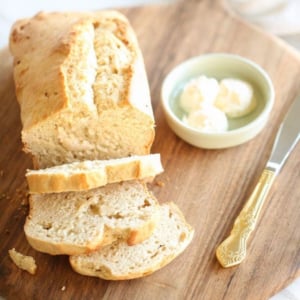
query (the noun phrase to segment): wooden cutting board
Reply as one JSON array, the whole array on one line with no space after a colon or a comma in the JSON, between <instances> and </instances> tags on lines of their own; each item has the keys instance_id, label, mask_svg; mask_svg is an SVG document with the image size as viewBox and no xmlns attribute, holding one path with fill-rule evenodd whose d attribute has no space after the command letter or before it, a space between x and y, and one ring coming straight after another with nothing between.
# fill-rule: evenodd
<instances>
[{"instance_id":1,"label":"wooden cutting board","mask_svg":"<svg viewBox=\"0 0 300 300\"><path fill-rule=\"evenodd\" d=\"M277 178L262 212L258 226L251 239L247 259L240 266L229 269L222 269L214 256L216 247L228 234L236 217L254 186L270 152L275 134L280 122L300 87L300 63L298 54L278 40L246 24L231 13L222 2L190 0L167 6L155 6L123 10L130 20L137 34L144 56L150 83L156 122L156 137L152 152L160 152L165 171L157 180L164 182L163 186L154 184L150 187L161 203L172 200L181 208L187 219L195 228L195 237L189 248L168 266L148 277L130 281L112 282L82 276L72 271L65 256L52 257L35 251L26 242L23 231L23 226L28 209L26 202L26 183L24 177L25 169L31 167L31 160L21 151L19 109L14 95L11 71L11 61L7 51L3 50L0 56L1 67L0 72L0 212L0 295L8 299L170 299L244 299L266 299L283 288L299 275L300 255L300 145L297 146L281 173ZM176 137L166 124L160 102L160 90L163 78L175 65L192 56L213 52L224 52L240 54L255 61L265 68L272 78L276 92L275 105L266 128L253 140L243 145L223 150L205 150L192 147ZM25 254L34 256L38 266L37 274L33 276L17 268L8 257L8 249L14 248Z\"/></svg>"}]
</instances>

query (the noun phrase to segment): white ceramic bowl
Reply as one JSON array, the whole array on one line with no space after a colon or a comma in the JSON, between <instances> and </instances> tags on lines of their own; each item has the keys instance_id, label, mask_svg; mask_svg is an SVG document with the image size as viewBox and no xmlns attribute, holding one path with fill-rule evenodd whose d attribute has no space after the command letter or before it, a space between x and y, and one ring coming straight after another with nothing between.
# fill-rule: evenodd
<instances>
[{"instance_id":1,"label":"white ceramic bowl","mask_svg":"<svg viewBox=\"0 0 300 300\"><path fill-rule=\"evenodd\" d=\"M208 149L226 148L238 145L248 141L256 136L265 126L274 103L274 89L271 80L266 72L258 65L250 60L237 55L220 53L202 55L189 59L176 67L168 74L162 84L161 97L163 107L167 122L170 127L177 135L188 143L195 146ZM229 130L222 133L208 133L202 132L187 125L181 120L184 112L181 109L178 103L180 94L185 84L190 80L201 75L209 77L213 77L220 81L223 78L237 78L249 82L253 87L255 96L257 101L257 105L254 111L244 117L229 119Z\"/></svg>"}]
</instances>

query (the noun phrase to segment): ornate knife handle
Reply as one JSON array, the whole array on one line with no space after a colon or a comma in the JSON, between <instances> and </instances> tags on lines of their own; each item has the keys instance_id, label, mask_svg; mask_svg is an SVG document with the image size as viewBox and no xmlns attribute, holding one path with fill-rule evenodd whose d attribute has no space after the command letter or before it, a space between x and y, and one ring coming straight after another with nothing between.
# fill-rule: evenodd
<instances>
[{"instance_id":1,"label":"ornate knife handle","mask_svg":"<svg viewBox=\"0 0 300 300\"><path fill-rule=\"evenodd\" d=\"M276 175L275 171L265 168L254 190L239 215L236 219L232 230L230 234L217 248L216 253L217 258L221 265L225 268L234 266L239 264L243 261L246 256L246 251L247 241L255 227L262 207L272 184Z\"/></svg>"}]
</instances>

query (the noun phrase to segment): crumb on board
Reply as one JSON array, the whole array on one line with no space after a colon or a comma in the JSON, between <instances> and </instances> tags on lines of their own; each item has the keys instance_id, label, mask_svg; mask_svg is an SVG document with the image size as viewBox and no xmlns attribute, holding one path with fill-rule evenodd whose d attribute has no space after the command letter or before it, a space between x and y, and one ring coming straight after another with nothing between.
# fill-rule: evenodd
<instances>
[{"instance_id":1,"label":"crumb on board","mask_svg":"<svg viewBox=\"0 0 300 300\"><path fill-rule=\"evenodd\" d=\"M66 286L62 286L61 291L65 291L66 290Z\"/></svg>"},{"instance_id":2,"label":"crumb on board","mask_svg":"<svg viewBox=\"0 0 300 300\"><path fill-rule=\"evenodd\" d=\"M28 189L22 188L17 188L16 191L15 195L18 202L20 202L21 206L27 206L29 203L29 194L27 190Z\"/></svg>"},{"instance_id":3,"label":"crumb on board","mask_svg":"<svg viewBox=\"0 0 300 300\"><path fill-rule=\"evenodd\" d=\"M22 208L24 206L28 206L29 204L29 194L27 190L26 189L22 189L18 188L15 190L15 194L12 196L11 196L4 192L0 194L0 201L3 200L11 200L9 199L16 201L21 204Z\"/></svg>"},{"instance_id":4,"label":"crumb on board","mask_svg":"<svg viewBox=\"0 0 300 300\"><path fill-rule=\"evenodd\" d=\"M29 205L29 196L27 194L22 198L21 205L23 206L25 206Z\"/></svg>"},{"instance_id":5,"label":"crumb on board","mask_svg":"<svg viewBox=\"0 0 300 300\"><path fill-rule=\"evenodd\" d=\"M164 187L165 186L165 182L164 182L160 180L156 180L155 182L155 186L156 185L160 187Z\"/></svg>"},{"instance_id":6,"label":"crumb on board","mask_svg":"<svg viewBox=\"0 0 300 300\"><path fill-rule=\"evenodd\" d=\"M10 198L10 196L8 194L4 193L2 193L0 197L0 200L9 200Z\"/></svg>"},{"instance_id":7,"label":"crumb on board","mask_svg":"<svg viewBox=\"0 0 300 300\"><path fill-rule=\"evenodd\" d=\"M33 257L24 255L15 250L15 248L13 248L8 251L9 253L9 255L12 260L19 268L28 272L31 274L35 274L37 267L37 266Z\"/></svg>"}]
</instances>

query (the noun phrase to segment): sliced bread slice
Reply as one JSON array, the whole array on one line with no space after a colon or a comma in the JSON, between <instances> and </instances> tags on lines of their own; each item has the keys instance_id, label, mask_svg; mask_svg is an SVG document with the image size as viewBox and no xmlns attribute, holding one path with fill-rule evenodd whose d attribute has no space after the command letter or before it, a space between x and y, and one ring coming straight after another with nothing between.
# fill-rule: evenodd
<instances>
[{"instance_id":1,"label":"sliced bread slice","mask_svg":"<svg viewBox=\"0 0 300 300\"><path fill-rule=\"evenodd\" d=\"M168 264L183 251L188 246L192 239L194 232L193 228L185 221L184 217L178 207L174 203L163 204L160 208L160 221L150 238L139 244L132 246L128 246L124 241L119 240L95 252L84 255L74 256L70 256L70 263L73 269L80 274L98 277L109 280L120 280L131 279L146 276Z\"/></svg>"},{"instance_id":2,"label":"sliced bread slice","mask_svg":"<svg viewBox=\"0 0 300 300\"><path fill-rule=\"evenodd\" d=\"M24 227L26 237L31 246L39 251L54 255L61 254L73 255L87 253L100 247L111 243L117 239L123 239L130 245L138 243L149 237L153 231L159 219L159 206L158 202L155 198L148 190L144 183L137 181L125 181L127 182L109 184L103 187L82 192L68 192L56 194L33 194L30 198L30 211Z\"/></svg>"},{"instance_id":3,"label":"sliced bread slice","mask_svg":"<svg viewBox=\"0 0 300 300\"><path fill-rule=\"evenodd\" d=\"M103 186L109 183L113 183L128 180L152 178L163 171L163 169L160 158L160 154L149 154L151 155L134 156L116 159L76 162L39 170L27 170L26 176L28 183L30 193L53 193L71 191L80 191Z\"/></svg>"}]
</instances>

